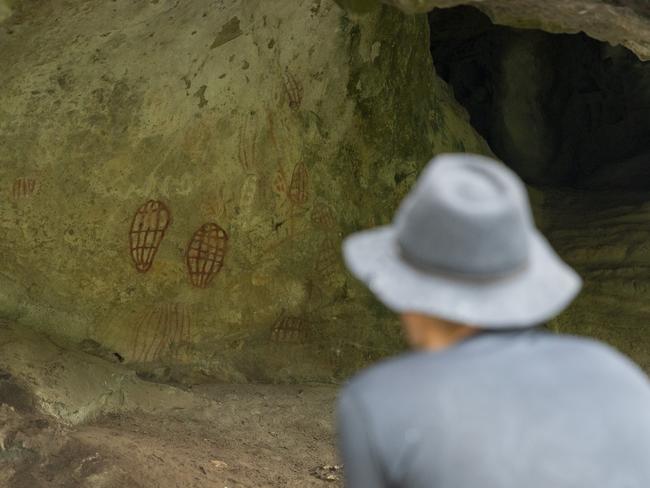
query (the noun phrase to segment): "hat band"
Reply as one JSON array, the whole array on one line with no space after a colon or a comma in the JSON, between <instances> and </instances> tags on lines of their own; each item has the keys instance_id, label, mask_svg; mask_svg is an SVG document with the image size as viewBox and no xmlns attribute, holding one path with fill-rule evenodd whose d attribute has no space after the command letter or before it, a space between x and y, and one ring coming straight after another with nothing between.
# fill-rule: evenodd
<instances>
[{"instance_id":1,"label":"hat band","mask_svg":"<svg viewBox=\"0 0 650 488\"><path fill-rule=\"evenodd\" d=\"M424 262L420 259L416 258L409 254L401 243L396 241L397 253L403 262L419 271L432 275L436 275L462 281L475 282L491 282L500 281L520 275L530 266L530 260L528 257L515 267L507 270L487 273L477 273L465 272L429 263Z\"/></svg>"}]
</instances>

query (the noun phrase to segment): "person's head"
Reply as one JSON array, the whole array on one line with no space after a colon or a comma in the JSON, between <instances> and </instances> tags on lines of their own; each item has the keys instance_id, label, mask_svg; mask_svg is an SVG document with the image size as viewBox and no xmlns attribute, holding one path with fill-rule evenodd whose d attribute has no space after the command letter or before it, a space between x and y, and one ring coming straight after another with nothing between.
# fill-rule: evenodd
<instances>
[{"instance_id":1,"label":"person's head","mask_svg":"<svg viewBox=\"0 0 650 488\"><path fill-rule=\"evenodd\" d=\"M534 223L525 185L514 172L501 163L482 156L467 154L446 154L434 158L423 171L413 188L401 203L392 224L347 236L343 244L344 258L349 268L387 307L400 315L409 343L414 347L437 347L454 342L484 329L532 328L553 318L571 302L581 288L580 277L559 258Z\"/></svg>"},{"instance_id":2,"label":"person's head","mask_svg":"<svg viewBox=\"0 0 650 488\"><path fill-rule=\"evenodd\" d=\"M440 350L445 349L453 344L479 332L480 328L464 324L456 323L435 317L415 312L404 312L400 314L400 320L406 341L413 349Z\"/></svg>"}]
</instances>

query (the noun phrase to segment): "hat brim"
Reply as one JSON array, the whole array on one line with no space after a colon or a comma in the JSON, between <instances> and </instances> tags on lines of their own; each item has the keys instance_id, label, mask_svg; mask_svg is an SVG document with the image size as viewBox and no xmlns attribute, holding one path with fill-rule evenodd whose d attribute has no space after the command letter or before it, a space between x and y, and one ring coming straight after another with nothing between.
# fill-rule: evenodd
<instances>
[{"instance_id":1,"label":"hat brim","mask_svg":"<svg viewBox=\"0 0 650 488\"><path fill-rule=\"evenodd\" d=\"M352 234L343 241L343 253L346 264L352 273L369 287L381 302L396 313L417 312L456 322L483 328L503 328L528 327L540 324L559 314L576 297L583 283L577 273L561 260L541 233L535 230L530 234L531 252L526 266L508 276L487 280L473 280L469 278L433 273L415 268L401 258L396 243L396 234L393 226L384 226Z\"/></svg>"}]
</instances>

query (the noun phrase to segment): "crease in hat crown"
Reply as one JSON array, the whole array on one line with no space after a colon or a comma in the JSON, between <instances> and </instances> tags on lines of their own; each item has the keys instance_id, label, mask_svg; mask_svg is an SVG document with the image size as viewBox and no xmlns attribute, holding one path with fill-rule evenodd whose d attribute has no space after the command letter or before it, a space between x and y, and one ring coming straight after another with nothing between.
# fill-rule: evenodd
<instances>
[{"instance_id":1,"label":"crease in hat crown","mask_svg":"<svg viewBox=\"0 0 650 488\"><path fill-rule=\"evenodd\" d=\"M534 225L525 187L516 175L504 165L485 157L471 154L445 154L435 158L428 164L419 180L400 206L394 218L394 224L399 252L406 262L424 271L433 270L477 278L491 276L507 275L525 267L530 255L530 234Z\"/></svg>"}]
</instances>

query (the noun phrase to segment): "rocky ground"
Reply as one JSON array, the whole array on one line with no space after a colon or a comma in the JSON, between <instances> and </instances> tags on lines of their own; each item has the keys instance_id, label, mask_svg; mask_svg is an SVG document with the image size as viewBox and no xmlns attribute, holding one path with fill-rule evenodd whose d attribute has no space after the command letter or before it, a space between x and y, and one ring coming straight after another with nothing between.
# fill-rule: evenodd
<instances>
[{"instance_id":1,"label":"rocky ground","mask_svg":"<svg viewBox=\"0 0 650 488\"><path fill-rule=\"evenodd\" d=\"M0 486L4 488L171 488L304 487L341 486L341 475L334 446L333 410L337 387L325 385L201 385L178 388L143 381L118 364L102 363L99 359L67 350L11 324L4 324L0 329Z\"/></svg>"},{"instance_id":2,"label":"rocky ground","mask_svg":"<svg viewBox=\"0 0 650 488\"><path fill-rule=\"evenodd\" d=\"M201 388L199 394L214 399L222 412L217 418L200 421L187 419L181 414L154 415L141 413L109 414L90 422L75 426L65 426L52 417L37 413L28 395L5 373L1 379L0 434L0 486L9 488L102 487L138 488L207 487L302 487L341 486L334 448L331 418L335 388L319 386L209 386Z\"/></svg>"}]
</instances>

